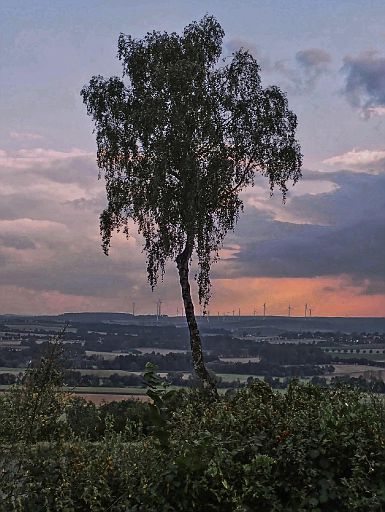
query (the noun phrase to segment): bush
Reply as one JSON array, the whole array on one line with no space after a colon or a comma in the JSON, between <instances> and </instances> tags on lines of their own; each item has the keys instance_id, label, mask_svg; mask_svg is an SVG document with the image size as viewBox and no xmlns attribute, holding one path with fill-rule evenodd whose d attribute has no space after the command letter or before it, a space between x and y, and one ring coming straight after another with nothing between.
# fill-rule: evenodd
<instances>
[{"instance_id":1,"label":"bush","mask_svg":"<svg viewBox=\"0 0 385 512\"><path fill-rule=\"evenodd\" d=\"M331 389L292 383L286 393L276 393L264 382L252 382L247 388L231 393L215 401L197 390L173 394L169 403L161 398L158 403L162 413L161 431L167 430L167 436L159 436L160 430L132 427L154 419L154 408L145 404L105 406L105 410L86 407L85 423L68 421L66 434L55 441L50 440L9 447L3 443L1 453L3 471L2 492L8 498L6 511L57 511L166 512L170 511L272 512L371 512L385 510L385 408L381 399L346 388ZM95 440L84 435L87 422L100 421L104 414L103 427ZM115 420L120 415L126 419L118 424Z\"/></svg>"}]
</instances>

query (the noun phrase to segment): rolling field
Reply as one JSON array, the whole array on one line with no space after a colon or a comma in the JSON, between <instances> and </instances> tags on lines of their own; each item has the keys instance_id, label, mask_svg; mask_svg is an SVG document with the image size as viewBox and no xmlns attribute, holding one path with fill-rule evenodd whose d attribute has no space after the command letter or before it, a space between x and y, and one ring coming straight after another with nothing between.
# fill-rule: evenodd
<instances>
[{"instance_id":1,"label":"rolling field","mask_svg":"<svg viewBox=\"0 0 385 512\"><path fill-rule=\"evenodd\" d=\"M359 376L383 378L385 377L385 368L377 367L376 366L345 364L334 364L335 371L328 377L339 376L344 376L359 377Z\"/></svg>"}]
</instances>

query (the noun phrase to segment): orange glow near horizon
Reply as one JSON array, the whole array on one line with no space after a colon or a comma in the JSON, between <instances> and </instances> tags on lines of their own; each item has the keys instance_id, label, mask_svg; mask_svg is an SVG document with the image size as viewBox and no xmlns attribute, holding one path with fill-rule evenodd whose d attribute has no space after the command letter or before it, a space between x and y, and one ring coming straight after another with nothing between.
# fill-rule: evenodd
<instances>
[{"instance_id":1,"label":"orange glow near horizon","mask_svg":"<svg viewBox=\"0 0 385 512\"><path fill-rule=\"evenodd\" d=\"M237 314L239 307L242 315L252 315L255 307L257 316L262 314L263 303L266 303L266 315L287 315L290 303L292 316L303 316L306 303L312 310L312 316L348 316L381 317L385 316L385 295L366 295L361 287L351 285L344 277L320 277L318 278L256 278L222 279L215 280L213 298L209 307L211 314L223 313L232 314L233 309Z\"/></svg>"},{"instance_id":2,"label":"orange glow near horizon","mask_svg":"<svg viewBox=\"0 0 385 512\"><path fill-rule=\"evenodd\" d=\"M213 281L213 295L208 308L211 316L238 313L239 307L243 316L252 315L255 309L257 316L263 313L263 303L266 303L266 314L274 316L278 315L287 316L290 303L292 316L304 316L305 303L312 309L312 316L351 317L385 317L385 295L365 295L363 288L351 285L347 277L340 277L300 278L255 278L217 279ZM132 304L129 294L105 298L93 296L69 295L53 291L34 291L13 286L0 287L0 313L30 314L34 315L92 311L131 312ZM155 314L155 302L161 295L164 300L162 309L165 314L175 317L177 309L181 312L180 292L175 281L170 277L163 286L174 290L167 298L159 288L153 295L149 290L147 283L143 283L142 297L135 296L137 314ZM196 314L200 314L199 305L195 297Z\"/></svg>"}]
</instances>

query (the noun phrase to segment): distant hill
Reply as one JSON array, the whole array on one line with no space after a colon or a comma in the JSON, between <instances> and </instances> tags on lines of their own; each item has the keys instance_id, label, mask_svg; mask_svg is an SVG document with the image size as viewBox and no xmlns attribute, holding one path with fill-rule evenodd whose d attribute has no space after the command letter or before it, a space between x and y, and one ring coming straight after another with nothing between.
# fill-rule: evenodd
<instances>
[{"instance_id":1,"label":"distant hill","mask_svg":"<svg viewBox=\"0 0 385 512\"><path fill-rule=\"evenodd\" d=\"M104 322L112 322L116 323L120 321L126 323L134 318L132 314L126 313L97 312L82 312L80 313L65 313L57 316L56 318L63 321L78 322L97 322L95 323Z\"/></svg>"},{"instance_id":2,"label":"distant hill","mask_svg":"<svg viewBox=\"0 0 385 512\"><path fill-rule=\"evenodd\" d=\"M377 332L381 333L385 332L385 318L375 317L307 317L309 318L298 317L268 316L266 317L229 317L210 319L210 325L220 325L227 329L233 329L252 328L260 331L261 335L270 334L268 335L278 334L283 331L312 332L318 331L331 332L337 332L337 331L350 333L355 332Z\"/></svg>"},{"instance_id":3,"label":"distant hill","mask_svg":"<svg viewBox=\"0 0 385 512\"><path fill-rule=\"evenodd\" d=\"M314 331L356 333L365 332L374 332L385 333L385 318L375 317L308 317L268 316L264 318L260 316L220 316L197 317L202 332L214 330L218 331L235 331L239 333L243 329L252 330L261 335L272 335L279 334L285 331L300 332L316 332ZM0 322L7 323L57 323L61 324L70 323L89 323L100 324L105 323L165 326L170 324L180 327L186 327L186 321L184 317L170 317L164 316L158 318L154 315L133 315L128 313L100 312L69 312L58 315L25 316L21 315L0 315Z\"/></svg>"}]
</instances>

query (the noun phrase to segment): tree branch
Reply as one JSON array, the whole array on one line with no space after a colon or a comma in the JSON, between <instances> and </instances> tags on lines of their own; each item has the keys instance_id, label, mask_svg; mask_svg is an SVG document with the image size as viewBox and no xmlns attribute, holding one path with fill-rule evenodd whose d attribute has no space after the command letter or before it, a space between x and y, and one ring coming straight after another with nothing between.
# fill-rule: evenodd
<instances>
[{"instance_id":1,"label":"tree branch","mask_svg":"<svg viewBox=\"0 0 385 512\"><path fill-rule=\"evenodd\" d=\"M251 164L253 161L254 160L250 159L243 173L242 177L238 183L229 191L229 195L235 193L242 185L250 168Z\"/></svg>"}]
</instances>

